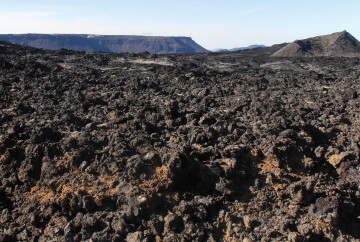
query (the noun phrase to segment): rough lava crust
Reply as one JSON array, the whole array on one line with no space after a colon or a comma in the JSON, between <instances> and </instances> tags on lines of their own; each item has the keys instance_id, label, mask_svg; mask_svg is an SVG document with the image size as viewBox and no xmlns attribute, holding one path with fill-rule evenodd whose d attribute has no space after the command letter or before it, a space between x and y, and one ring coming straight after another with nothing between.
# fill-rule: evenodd
<instances>
[{"instance_id":1,"label":"rough lava crust","mask_svg":"<svg viewBox=\"0 0 360 242\"><path fill-rule=\"evenodd\" d=\"M87 53L63 50L47 51L0 42L0 241L297 241L360 241L360 166L359 162L360 140L360 66L358 58L293 58L251 57L240 53L163 56L147 54L131 54Z\"/></svg>"}]
</instances>

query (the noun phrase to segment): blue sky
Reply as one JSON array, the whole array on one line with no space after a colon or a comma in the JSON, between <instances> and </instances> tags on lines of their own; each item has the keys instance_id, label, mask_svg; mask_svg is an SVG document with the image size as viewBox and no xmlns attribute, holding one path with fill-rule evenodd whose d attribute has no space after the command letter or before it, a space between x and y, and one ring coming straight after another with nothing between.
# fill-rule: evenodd
<instances>
[{"instance_id":1,"label":"blue sky","mask_svg":"<svg viewBox=\"0 0 360 242\"><path fill-rule=\"evenodd\" d=\"M288 42L298 39L346 30L360 40L360 0L303 0L299 1L269 0L254 0L250 1L232 0L136 0L128 1L116 0L103 0L99 1L91 0L46 0L13 0L0 3L0 33L74 33L97 34L119 34L165 36L189 36L207 49L240 47L252 44L264 44L269 45L277 43Z\"/></svg>"}]
</instances>

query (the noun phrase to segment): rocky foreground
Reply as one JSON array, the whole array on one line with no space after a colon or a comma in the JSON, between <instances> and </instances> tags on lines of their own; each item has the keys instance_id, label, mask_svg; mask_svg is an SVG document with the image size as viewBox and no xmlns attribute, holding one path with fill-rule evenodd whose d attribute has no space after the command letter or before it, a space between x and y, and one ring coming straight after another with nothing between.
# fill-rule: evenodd
<instances>
[{"instance_id":1,"label":"rocky foreground","mask_svg":"<svg viewBox=\"0 0 360 242\"><path fill-rule=\"evenodd\" d=\"M360 87L360 63L358 58L295 58L245 57L237 54L182 56L157 56L146 54L90 54L63 50L51 52L0 43L0 241L269 241L360 241Z\"/></svg>"}]
</instances>

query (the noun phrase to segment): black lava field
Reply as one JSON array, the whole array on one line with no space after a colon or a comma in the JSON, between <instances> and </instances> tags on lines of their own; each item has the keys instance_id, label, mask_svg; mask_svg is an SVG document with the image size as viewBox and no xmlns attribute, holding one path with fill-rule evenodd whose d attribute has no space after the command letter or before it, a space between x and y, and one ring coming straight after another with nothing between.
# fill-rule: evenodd
<instances>
[{"instance_id":1,"label":"black lava field","mask_svg":"<svg viewBox=\"0 0 360 242\"><path fill-rule=\"evenodd\" d=\"M47 51L0 42L0 241L191 241L292 241L360 241L360 58L279 58L266 55L245 55L240 52L217 54L173 55L89 53L64 50Z\"/></svg>"}]
</instances>

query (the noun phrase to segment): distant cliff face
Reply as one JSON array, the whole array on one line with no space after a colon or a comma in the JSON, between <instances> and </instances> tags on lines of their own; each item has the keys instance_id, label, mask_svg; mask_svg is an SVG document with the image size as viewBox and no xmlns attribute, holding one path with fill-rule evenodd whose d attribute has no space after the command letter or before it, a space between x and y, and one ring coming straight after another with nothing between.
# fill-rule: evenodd
<instances>
[{"instance_id":1,"label":"distant cliff face","mask_svg":"<svg viewBox=\"0 0 360 242\"><path fill-rule=\"evenodd\" d=\"M189 37L164 37L142 36L110 35L106 36L98 35L60 35L38 34L23 34L19 35L5 34L0 35L0 40L23 45L39 48L53 50L57 50L62 48L80 51L95 52L101 51L106 52L111 52L122 53L127 52L134 53L147 52L159 54L190 53L195 53L208 52L207 50L198 44Z\"/></svg>"},{"instance_id":2,"label":"distant cliff face","mask_svg":"<svg viewBox=\"0 0 360 242\"><path fill-rule=\"evenodd\" d=\"M310 56L323 56L346 57L351 57L360 56L360 42L350 34L344 30L343 32L339 32L328 35L320 36L315 37L302 40L297 40L287 45L272 55L276 57L287 57Z\"/></svg>"}]
</instances>

